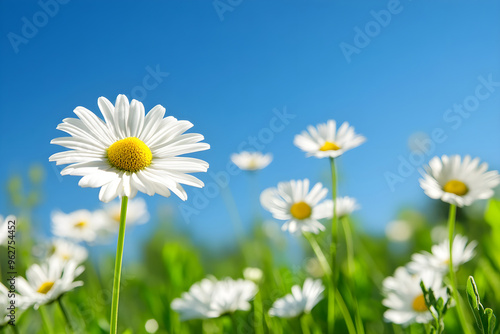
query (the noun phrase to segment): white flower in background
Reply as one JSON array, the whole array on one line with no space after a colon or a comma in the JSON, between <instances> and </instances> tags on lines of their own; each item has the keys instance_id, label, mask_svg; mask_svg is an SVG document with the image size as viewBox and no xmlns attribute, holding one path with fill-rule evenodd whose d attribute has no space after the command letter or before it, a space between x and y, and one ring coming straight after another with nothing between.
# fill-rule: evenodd
<instances>
[{"instance_id":1,"label":"white flower in background","mask_svg":"<svg viewBox=\"0 0 500 334\"><path fill-rule=\"evenodd\" d=\"M264 154L260 152L251 152L243 151L243 152L231 155L231 159L234 164L242 170L246 170L253 171L262 169L266 167L271 163L272 159L272 154Z\"/></svg>"},{"instance_id":2,"label":"white flower in background","mask_svg":"<svg viewBox=\"0 0 500 334\"><path fill-rule=\"evenodd\" d=\"M307 131L304 131L300 134L295 136L294 141L295 145L307 153L307 156L314 156L318 158L324 158L326 157L335 158L341 155L347 151L356 147L364 143L366 139L364 136L356 134L353 127L346 122L345 122L336 130L336 121L332 120L328 120L327 123L318 124L316 127L310 126L307 127Z\"/></svg>"},{"instance_id":3,"label":"white flower in background","mask_svg":"<svg viewBox=\"0 0 500 334\"><path fill-rule=\"evenodd\" d=\"M456 205L460 207L470 205L475 201L479 199L487 199L493 196L494 192L493 190L500 182L500 177L497 171L487 171L488 167L487 163L479 164L479 158L471 159L471 156L466 156L462 159L459 155L448 156L444 155L440 158L435 156L425 168L426 173L422 173L423 179L420 179L420 185L423 189L426 195L434 199L440 199L445 202Z\"/></svg>"},{"instance_id":4,"label":"white flower in background","mask_svg":"<svg viewBox=\"0 0 500 334\"><path fill-rule=\"evenodd\" d=\"M164 118L165 108L160 105L155 106L146 116L143 104L136 100L129 101L125 95L118 95L115 105L102 96L97 100L105 122L85 108L77 107L74 111L79 118L66 118L57 128L72 136L53 139L51 143L63 146L71 150L54 154L48 159L58 164L69 164L60 174L83 176L78 183L83 187L100 188L99 199L104 202L108 202L119 196L127 196L133 199L139 190L151 196L157 193L168 198L172 191L183 200L187 200L187 195L181 184L203 188L203 182L188 173L208 171L208 163L199 159L180 157L181 155L209 149L209 144L199 142L204 139L203 135L192 133L183 133L194 125L187 121L180 121L171 116Z\"/></svg>"},{"instance_id":5,"label":"white flower in background","mask_svg":"<svg viewBox=\"0 0 500 334\"><path fill-rule=\"evenodd\" d=\"M449 237L449 231L447 226L442 225L438 225L438 226L433 227L431 231L431 238L434 244L435 243L440 243L445 240Z\"/></svg>"},{"instance_id":6,"label":"white flower in background","mask_svg":"<svg viewBox=\"0 0 500 334\"><path fill-rule=\"evenodd\" d=\"M91 212L87 210L78 210L68 214L58 211L52 212L52 233L56 236L64 238L69 238L76 241L81 241L92 242L96 239L98 230L102 227L104 220L103 215L99 212Z\"/></svg>"},{"instance_id":7,"label":"white flower in background","mask_svg":"<svg viewBox=\"0 0 500 334\"><path fill-rule=\"evenodd\" d=\"M269 311L269 315L284 318L290 318L298 316L304 313L310 313L311 311L323 297L322 295L325 288L320 279L316 280L307 277L302 288L298 285L293 286L291 290L293 292L279 299L274 302L272 307Z\"/></svg>"},{"instance_id":8,"label":"white flower in background","mask_svg":"<svg viewBox=\"0 0 500 334\"><path fill-rule=\"evenodd\" d=\"M146 332L151 333L155 333L158 331L159 327L159 326L158 322L154 319L148 319L145 324L145 328Z\"/></svg>"},{"instance_id":9,"label":"white flower in background","mask_svg":"<svg viewBox=\"0 0 500 334\"><path fill-rule=\"evenodd\" d=\"M0 246L9 244L8 243L8 238L9 234L8 231L9 221L15 220L15 217L11 215L6 217L4 220L4 217L0 215Z\"/></svg>"},{"instance_id":10,"label":"white flower in background","mask_svg":"<svg viewBox=\"0 0 500 334\"><path fill-rule=\"evenodd\" d=\"M84 266L79 266L75 261L63 262L56 258L52 258L41 265L34 264L27 269L26 274L26 279L22 277L17 277L17 290L22 294L23 298L27 299L36 309L40 306L54 301L65 293L83 285L83 281L74 281L84 270Z\"/></svg>"},{"instance_id":11,"label":"white flower in background","mask_svg":"<svg viewBox=\"0 0 500 334\"><path fill-rule=\"evenodd\" d=\"M360 205L357 203L356 199L351 197L346 196L344 197L340 197L336 198L335 205L336 203L336 213L338 218L349 215L353 212L360 209Z\"/></svg>"},{"instance_id":12,"label":"white flower in background","mask_svg":"<svg viewBox=\"0 0 500 334\"><path fill-rule=\"evenodd\" d=\"M444 273L449 271L450 252L449 249L449 240L444 240L442 243L432 246L431 251L432 253L427 252L417 253L412 255L412 261L407 265L411 272L418 272L426 270L432 270ZM477 245L477 241L472 241L467 245L467 237L457 234L454 239L452 252L453 256L453 262L454 270L456 271L460 265L466 263L474 257L475 253L475 248Z\"/></svg>"},{"instance_id":13,"label":"white flower in background","mask_svg":"<svg viewBox=\"0 0 500 334\"><path fill-rule=\"evenodd\" d=\"M142 198L136 198L128 201L126 221L127 226L146 223L150 217L149 213L147 209L146 201ZM106 204L104 209L105 215L105 221L102 227L110 232L118 232L119 228L121 209L121 202L114 202L112 203Z\"/></svg>"},{"instance_id":14,"label":"white flower in background","mask_svg":"<svg viewBox=\"0 0 500 334\"><path fill-rule=\"evenodd\" d=\"M414 229L409 221L403 220L397 220L389 222L386 226L385 231L386 236L389 240L397 242L404 242L409 240L413 234Z\"/></svg>"},{"instance_id":15,"label":"white flower in background","mask_svg":"<svg viewBox=\"0 0 500 334\"><path fill-rule=\"evenodd\" d=\"M261 282L261 281L263 277L263 273L261 269L252 267L248 267L243 270L243 275L245 279L257 283Z\"/></svg>"},{"instance_id":16,"label":"white flower in background","mask_svg":"<svg viewBox=\"0 0 500 334\"><path fill-rule=\"evenodd\" d=\"M437 299L441 297L446 301L447 296L445 287L443 287L442 276L438 273L431 271L422 272L417 275L409 273L406 267L399 267L395 272L395 276L386 278L383 282L384 292L386 298L382 301L383 305L389 308L384 314L384 319L389 322L402 325L407 326L413 323L426 323L433 319L432 315L426 305L422 290L419 282L423 281L427 289L432 288Z\"/></svg>"},{"instance_id":17,"label":"white flower in background","mask_svg":"<svg viewBox=\"0 0 500 334\"><path fill-rule=\"evenodd\" d=\"M255 283L250 281L241 279L235 280L228 278L218 281L215 278L212 277L201 280L203 281L194 284L189 290L189 292L184 292L181 298L174 299L171 305L172 309L179 313L181 321L193 319L197 319L216 318L222 315L240 310L246 311L251 308L249 301L254 297L257 292L257 287Z\"/></svg>"},{"instance_id":18,"label":"white flower in background","mask_svg":"<svg viewBox=\"0 0 500 334\"><path fill-rule=\"evenodd\" d=\"M76 262L78 264L83 263L88 257L88 252L86 248L70 241L63 239L53 239L51 247L49 257L57 259L63 262L72 261Z\"/></svg>"},{"instance_id":19,"label":"white flower in background","mask_svg":"<svg viewBox=\"0 0 500 334\"><path fill-rule=\"evenodd\" d=\"M333 202L330 200L324 200L328 191L320 182L316 183L313 188L309 191L309 179L303 180L294 180L287 182L280 182L276 188L268 188L262 192L260 199L262 206L272 214L275 219L287 221L282 227L283 231L288 230L293 233L297 231L317 233L326 229L318 220L332 217L333 211Z\"/></svg>"}]
</instances>

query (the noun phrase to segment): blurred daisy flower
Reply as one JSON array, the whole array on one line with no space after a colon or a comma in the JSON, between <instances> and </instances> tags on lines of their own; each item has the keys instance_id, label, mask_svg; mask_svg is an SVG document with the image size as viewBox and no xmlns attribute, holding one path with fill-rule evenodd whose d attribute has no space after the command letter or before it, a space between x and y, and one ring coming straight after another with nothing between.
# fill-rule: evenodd
<instances>
[{"instance_id":1,"label":"blurred daisy flower","mask_svg":"<svg viewBox=\"0 0 500 334\"><path fill-rule=\"evenodd\" d=\"M338 218L349 215L353 212L360 209L360 205L357 203L356 199L351 197L346 196L344 197L340 197L336 198L335 205L336 203L336 211Z\"/></svg>"},{"instance_id":2,"label":"blurred daisy flower","mask_svg":"<svg viewBox=\"0 0 500 334\"><path fill-rule=\"evenodd\" d=\"M9 244L8 243L7 240L9 235L8 232L8 222L16 219L15 218L15 217L11 215L12 216L7 216L4 220L4 217L0 215L0 246Z\"/></svg>"},{"instance_id":3,"label":"blurred daisy flower","mask_svg":"<svg viewBox=\"0 0 500 334\"><path fill-rule=\"evenodd\" d=\"M414 232L414 228L411 223L405 220L395 220L390 222L386 225L385 232L387 238L392 241L399 242L404 242L409 240L412 236Z\"/></svg>"},{"instance_id":4,"label":"blurred daisy flower","mask_svg":"<svg viewBox=\"0 0 500 334\"><path fill-rule=\"evenodd\" d=\"M272 307L269 311L269 315L283 318L290 318L298 316L304 313L310 313L311 311L323 297L322 295L325 288L320 279L316 280L309 278L307 278L304 283L302 288L298 285L293 286L291 290L293 292L279 299L274 302Z\"/></svg>"},{"instance_id":5,"label":"blurred daisy flower","mask_svg":"<svg viewBox=\"0 0 500 334\"><path fill-rule=\"evenodd\" d=\"M320 182L316 183L313 188L309 191L309 179L302 180L294 180L287 182L280 182L276 188L269 188L263 191L260 197L261 205L272 214L275 219L282 220L286 220L286 222L282 227L283 231L288 230L292 233L297 231L310 232L317 234L325 229L324 225L319 222L320 219L327 218L331 218L333 211L333 202L330 200L324 200L328 191Z\"/></svg>"},{"instance_id":6,"label":"blurred daisy flower","mask_svg":"<svg viewBox=\"0 0 500 334\"><path fill-rule=\"evenodd\" d=\"M475 201L479 199L487 199L493 196L494 193L493 188L497 186L500 182L500 177L497 171L487 171L488 167L487 163L479 164L479 158L471 159L471 156L466 156L462 159L459 155L448 156L444 155L440 158L435 156L424 169L426 173L422 173L423 179L420 179L420 185L423 189L426 195L434 199L440 199L445 202L456 205L460 207L470 205Z\"/></svg>"},{"instance_id":7,"label":"blurred daisy flower","mask_svg":"<svg viewBox=\"0 0 500 334\"><path fill-rule=\"evenodd\" d=\"M1 282L0 284L0 328L1 328L7 324L11 319L9 316L10 312L11 311L7 308L11 306L10 300L8 296L9 295L9 291ZM16 309L17 307L18 305L16 305ZM17 316L17 311L16 314ZM17 304L17 300L16 303Z\"/></svg>"},{"instance_id":8,"label":"blurred daisy flower","mask_svg":"<svg viewBox=\"0 0 500 334\"><path fill-rule=\"evenodd\" d=\"M180 157L181 155L209 149L209 144L199 142L204 139L203 135L192 133L183 133L194 125L187 121L180 121L171 116L164 118L165 108L160 105L155 106L146 116L143 104L136 100L129 101L125 95L118 95L115 105L102 96L97 101L104 121L86 108L77 107L74 111L78 118L66 118L57 128L72 136L53 139L51 143L63 146L71 150L54 154L48 159L58 164L70 164L61 171L61 175L73 175L82 176L78 185L85 187L100 188L99 199L104 202L108 202L119 196L126 196L133 199L139 190L151 196L157 193L168 198L172 191L183 200L187 200L187 195L181 184L203 188L203 182L187 173L206 172L209 164L199 159Z\"/></svg>"},{"instance_id":9,"label":"blurred daisy flower","mask_svg":"<svg viewBox=\"0 0 500 334\"><path fill-rule=\"evenodd\" d=\"M412 260L408 265L409 270L412 272L420 272L426 270L432 270L444 273L449 272L450 250L450 245L449 240L444 240L442 243L432 246L432 253L426 252L418 253L412 255ZM474 257L475 253L475 247L477 246L477 242L473 241L467 244L468 238L457 234L454 239L452 252L453 256L453 265L455 272L460 265L466 263Z\"/></svg>"},{"instance_id":10,"label":"blurred daisy flower","mask_svg":"<svg viewBox=\"0 0 500 334\"><path fill-rule=\"evenodd\" d=\"M231 161L239 168L243 170L253 171L262 169L268 166L271 162L273 158L271 154L264 154L260 152L250 152L244 151L240 153L236 153L231 155Z\"/></svg>"},{"instance_id":11,"label":"blurred daisy flower","mask_svg":"<svg viewBox=\"0 0 500 334\"><path fill-rule=\"evenodd\" d=\"M136 198L128 201L127 214L126 222L127 226L146 223L150 217L145 200L142 198ZM114 202L105 205L104 212L104 220L102 228L108 231L113 233L118 232L119 228L121 209L121 202Z\"/></svg>"},{"instance_id":12,"label":"blurred daisy flower","mask_svg":"<svg viewBox=\"0 0 500 334\"><path fill-rule=\"evenodd\" d=\"M52 258L41 265L34 264L27 269L26 274L26 279L22 277L17 277L17 289L21 294L29 303L34 305L35 309L42 305L47 304L57 299L65 293L83 285L83 281L74 281L84 270L84 266L79 266L75 261L63 262L56 258Z\"/></svg>"},{"instance_id":13,"label":"blurred daisy flower","mask_svg":"<svg viewBox=\"0 0 500 334\"><path fill-rule=\"evenodd\" d=\"M49 257L57 259L63 262L72 261L76 262L78 264L83 263L88 257L88 252L86 248L70 241L63 239L54 239L51 246L50 251Z\"/></svg>"},{"instance_id":14,"label":"blurred daisy flower","mask_svg":"<svg viewBox=\"0 0 500 334\"><path fill-rule=\"evenodd\" d=\"M68 214L58 211L52 212L52 233L56 236L64 238L68 238L77 241L94 242L97 236L97 232L102 226L104 218L101 212L91 212L87 210L78 210Z\"/></svg>"},{"instance_id":15,"label":"blurred daisy flower","mask_svg":"<svg viewBox=\"0 0 500 334\"><path fill-rule=\"evenodd\" d=\"M262 282L261 281L263 277L263 273L261 269L252 267L248 267L243 270L243 275L245 279L256 283Z\"/></svg>"},{"instance_id":16,"label":"blurred daisy flower","mask_svg":"<svg viewBox=\"0 0 500 334\"><path fill-rule=\"evenodd\" d=\"M300 134L295 136L294 141L295 145L307 153L307 156L314 156L318 158L323 158L327 157L331 158L335 158L341 155L347 151L356 147L364 143L366 139L364 136L356 134L353 127L346 122L345 122L337 129L335 120L328 120L327 123L318 124L316 127L312 126L308 126L306 131L304 131Z\"/></svg>"},{"instance_id":17,"label":"blurred daisy flower","mask_svg":"<svg viewBox=\"0 0 500 334\"><path fill-rule=\"evenodd\" d=\"M196 283L190 288L188 292L183 293L181 298L174 299L171 305L172 309L179 313L181 321L195 319L217 318L225 314L232 313L238 310L248 311L251 307L249 301L253 299L258 290L256 284L250 281L241 279L235 280L228 278L219 281L212 277L201 280L203 281Z\"/></svg>"},{"instance_id":18,"label":"blurred daisy flower","mask_svg":"<svg viewBox=\"0 0 500 334\"><path fill-rule=\"evenodd\" d=\"M423 281L427 289L433 289L436 298L442 297L445 301L447 297L445 286L443 288L442 277L439 273L431 271L426 271L412 276L405 267L399 267L395 272L395 276L386 278L383 282L384 293L386 298L382 301L383 305L389 308L384 314L384 318L386 321L405 326L405 327L413 323L426 323L432 320L433 316L427 307L421 287L419 282Z\"/></svg>"}]
</instances>

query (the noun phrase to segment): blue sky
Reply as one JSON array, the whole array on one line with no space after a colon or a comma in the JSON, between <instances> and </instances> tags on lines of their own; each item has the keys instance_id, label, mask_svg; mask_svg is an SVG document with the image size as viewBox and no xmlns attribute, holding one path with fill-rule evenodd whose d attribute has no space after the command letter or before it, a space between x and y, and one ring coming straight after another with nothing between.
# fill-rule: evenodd
<instances>
[{"instance_id":1,"label":"blue sky","mask_svg":"<svg viewBox=\"0 0 500 334\"><path fill-rule=\"evenodd\" d=\"M328 161L306 157L292 142L295 135L310 125L332 119L348 122L369 139L365 144L340 158L339 167L341 175L340 194L357 197L363 208L357 216L366 230L380 234L387 222L395 218L402 207L422 207L429 201L419 187L416 167L438 154L470 154L488 162L494 168L500 168L499 142L500 108L500 3L495 1L288 1L75 1L21 1L7 0L0 3L2 37L0 47L2 58L0 75L1 145L0 183L3 188L12 173L25 172L30 164L41 163L47 170L46 199L36 213L39 226L48 226L52 209L67 211L99 208L98 189L79 189L77 177L59 177L47 157L63 149L49 143L51 139L65 134L55 128L78 105L97 112L97 97L104 96L113 101L120 92L142 100L147 110L158 104L165 106L168 114L194 122L193 132L203 133L212 150L192 155L210 162L210 173L225 171L231 153L250 137L265 138L261 148L274 154L274 162L258 176L259 190L281 181L307 177L314 181L328 180ZM221 197L217 195L186 224L177 207L183 202L173 197L168 199L157 197L147 199L153 214L165 206L173 206L181 225L192 232L197 240L213 244L233 239L232 228ZM230 187L245 222L252 216L252 200L249 195L248 177L243 173L230 177ZM415 132L437 134L430 151L423 155L411 157L407 139ZM294 115L268 139L270 125L277 112ZM390 188L387 174L397 175L402 160L411 169ZM0 213L10 209L3 191L0 195ZM199 190L187 189L191 208ZM148 234L153 227L136 228L139 236ZM200 174L201 180L214 184L210 174ZM352 51L347 58L342 49Z\"/></svg>"}]
</instances>

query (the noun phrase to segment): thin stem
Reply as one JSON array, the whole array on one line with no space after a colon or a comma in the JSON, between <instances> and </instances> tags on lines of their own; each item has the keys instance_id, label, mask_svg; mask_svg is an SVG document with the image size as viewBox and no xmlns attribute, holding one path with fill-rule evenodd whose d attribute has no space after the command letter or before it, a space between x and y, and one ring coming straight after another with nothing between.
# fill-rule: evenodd
<instances>
[{"instance_id":1,"label":"thin stem","mask_svg":"<svg viewBox=\"0 0 500 334\"><path fill-rule=\"evenodd\" d=\"M356 330L351 316L343 298L336 286L331 285L332 272L325 255L324 254L316 240L310 233L306 232L305 231L304 235L309 242L319 262L322 267L324 273L330 283L329 290L329 308L330 306L330 299L334 304L336 300L339 305L342 314L346 323L346 325L350 334L356 334Z\"/></svg>"},{"instance_id":2,"label":"thin stem","mask_svg":"<svg viewBox=\"0 0 500 334\"><path fill-rule=\"evenodd\" d=\"M309 328L308 324L308 320L305 314L304 314L300 316L300 321L302 332L302 334L311 334Z\"/></svg>"},{"instance_id":3,"label":"thin stem","mask_svg":"<svg viewBox=\"0 0 500 334\"><path fill-rule=\"evenodd\" d=\"M335 162L334 158L330 158L331 171L332 181L332 189L333 211L331 233L330 253L331 259L331 267L332 271L331 280L331 288L336 290L337 282L338 271L336 263L336 255L337 241L338 231L336 203L337 191L337 182ZM328 306L328 332L333 334L335 325L335 302L329 299Z\"/></svg>"},{"instance_id":4,"label":"thin stem","mask_svg":"<svg viewBox=\"0 0 500 334\"><path fill-rule=\"evenodd\" d=\"M264 319L262 299L261 292L259 291L256 295L254 299L254 309L255 333L258 334L264 334L264 328L263 321Z\"/></svg>"},{"instance_id":5,"label":"thin stem","mask_svg":"<svg viewBox=\"0 0 500 334\"><path fill-rule=\"evenodd\" d=\"M74 330L68 313L62 302L62 296L57 300L62 313L65 319L67 325L71 332L75 331Z\"/></svg>"},{"instance_id":6,"label":"thin stem","mask_svg":"<svg viewBox=\"0 0 500 334\"><path fill-rule=\"evenodd\" d=\"M122 267L123 253L125 233L128 198L127 196L123 196L122 199L120 219L120 223L117 248L115 264L113 291L111 314L110 325L110 334L117 334L118 311L118 307L120 287L121 271Z\"/></svg>"},{"instance_id":7,"label":"thin stem","mask_svg":"<svg viewBox=\"0 0 500 334\"><path fill-rule=\"evenodd\" d=\"M230 312L229 315L231 319L232 325L232 333L240 333L237 323L237 320L235 315L234 312Z\"/></svg>"},{"instance_id":8,"label":"thin stem","mask_svg":"<svg viewBox=\"0 0 500 334\"><path fill-rule=\"evenodd\" d=\"M344 216L341 220L345 237L347 253L347 262L348 276L348 280L352 294L353 301L353 307L355 314L356 326L359 334L364 334L364 328L360 312L356 295L356 288L354 278L355 265L354 256L354 250L352 232L348 218L348 216Z\"/></svg>"},{"instance_id":9,"label":"thin stem","mask_svg":"<svg viewBox=\"0 0 500 334\"><path fill-rule=\"evenodd\" d=\"M54 332L48 316L46 310L46 306L44 305L39 308L39 311L42 319L43 325L45 329L48 334L54 334Z\"/></svg>"},{"instance_id":10,"label":"thin stem","mask_svg":"<svg viewBox=\"0 0 500 334\"><path fill-rule=\"evenodd\" d=\"M448 221L449 231L449 268L450 282L452 286L452 294L457 306L456 309L462 328L465 334L470 334L471 332L466 320L465 315L457 287L457 281L454 269L453 262L453 248L454 234L456 215L456 205L450 203L449 217Z\"/></svg>"}]
</instances>

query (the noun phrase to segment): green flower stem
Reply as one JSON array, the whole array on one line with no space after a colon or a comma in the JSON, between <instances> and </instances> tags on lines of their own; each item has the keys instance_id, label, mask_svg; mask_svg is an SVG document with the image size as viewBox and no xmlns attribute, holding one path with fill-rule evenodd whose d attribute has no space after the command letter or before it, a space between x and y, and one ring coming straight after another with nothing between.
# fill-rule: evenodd
<instances>
[{"instance_id":1,"label":"green flower stem","mask_svg":"<svg viewBox=\"0 0 500 334\"><path fill-rule=\"evenodd\" d=\"M110 334L117 334L118 311L118 307L120 287L121 271L122 267L123 253L125 233L128 198L127 196L123 196L122 199L120 219L120 223L117 248L115 264L113 290L112 303L110 325Z\"/></svg>"},{"instance_id":2,"label":"green flower stem","mask_svg":"<svg viewBox=\"0 0 500 334\"><path fill-rule=\"evenodd\" d=\"M259 291L256 295L254 299L254 309L255 333L258 334L264 334L264 324L263 326L264 316L262 298L261 292Z\"/></svg>"},{"instance_id":3,"label":"green flower stem","mask_svg":"<svg viewBox=\"0 0 500 334\"><path fill-rule=\"evenodd\" d=\"M331 171L332 181L332 199L334 204L333 209L330 250L332 275L331 276L331 288L337 290L337 282L338 272L336 260L336 254L338 230L336 203L337 191L337 182L335 161L334 158L330 158ZM333 334L335 325L335 302L330 300L332 298L329 298L328 309L328 332Z\"/></svg>"},{"instance_id":4,"label":"green flower stem","mask_svg":"<svg viewBox=\"0 0 500 334\"><path fill-rule=\"evenodd\" d=\"M319 262L322 267L324 273L330 283L329 290L329 308L331 299L335 304L335 299L339 305L340 310L344 318L349 334L356 334L355 326L351 316L343 298L336 286L331 285L332 277L332 271L327 259L313 235L305 231L303 234L310 244ZM329 326L329 331L331 328Z\"/></svg>"},{"instance_id":5,"label":"green flower stem","mask_svg":"<svg viewBox=\"0 0 500 334\"><path fill-rule=\"evenodd\" d=\"M450 249L449 268L450 281L452 288L452 295L455 300L456 304L456 309L464 334L471 334L471 332L467 322L465 316L459 293L457 289L457 281L454 269L453 262L453 256L452 252L453 248L454 234L456 215L456 205L450 203L449 217L448 221L449 231L449 245Z\"/></svg>"},{"instance_id":6,"label":"green flower stem","mask_svg":"<svg viewBox=\"0 0 500 334\"><path fill-rule=\"evenodd\" d=\"M57 299L61 311L65 319L67 325L71 332L73 332L74 331L69 315L62 302L62 296Z\"/></svg>"},{"instance_id":7,"label":"green flower stem","mask_svg":"<svg viewBox=\"0 0 500 334\"><path fill-rule=\"evenodd\" d=\"M354 278L355 265L354 256L354 249L352 232L349 221L347 216L343 216L341 220L345 237L347 252L347 259L348 281L352 294L353 310L354 308L355 314L356 326L359 334L363 334L365 333L361 315L360 312L356 295L356 288Z\"/></svg>"},{"instance_id":8,"label":"green flower stem","mask_svg":"<svg viewBox=\"0 0 500 334\"><path fill-rule=\"evenodd\" d=\"M46 310L47 305L44 305L39 308L39 310L42 320L43 326L48 334L54 334L54 332L47 313Z\"/></svg>"},{"instance_id":9,"label":"green flower stem","mask_svg":"<svg viewBox=\"0 0 500 334\"><path fill-rule=\"evenodd\" d=\"M302 334L311 334L309 327L307 315L306 314L302 314L300 317L300 321L302 332Z\"/></svg>"}]
</instances>

